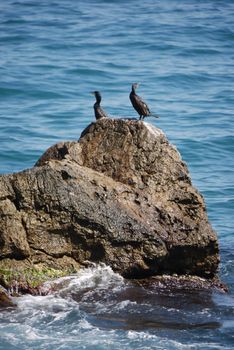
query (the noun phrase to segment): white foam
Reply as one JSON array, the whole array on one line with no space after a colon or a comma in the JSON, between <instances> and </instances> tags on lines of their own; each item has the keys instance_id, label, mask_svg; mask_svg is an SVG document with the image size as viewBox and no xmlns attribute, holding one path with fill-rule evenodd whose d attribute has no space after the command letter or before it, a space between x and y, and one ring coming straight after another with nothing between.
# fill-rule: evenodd
<instances>
[{"instance_id":1,"label":"white foam","mask_svg":"<svg viewBox=\"0 0 234 350\"><path fill-rule=\"evenodd\" d=\"M110 285L117 288L124 284L124 279L118 274L114 272L110 267L103 264L99 264L91 267L82 269L76 274L70 276L62 277L51 282L47 282L44 287L49 289L58 289L60 294L66 292L66 293L70 292L81 291L82 289L93 288L98 288L103 287L107 288Z\"/></svg>"},{"instance_id":2,"label":"white foam","mask_svg":"<svg viewBox=\"0 0 234 350\"><path fill-rule=\"evenodd\" d=\"M137 340L142 339L140 340L145 339L157 339L159 338L155 335L147 333L149 332L137 331L128 331L127 336L130 339L134 340L139 339Z\"/></svg>"},{"instance_id":3,"label":"white foam","mask_svg":"<svg viewBox=\"0 0 234 350\"><path fill-rule=\"evenodd\" d=\"M133 302L129 300L125 300L121 302L116 305L116 309L119 310L124 309L129 306L137 305L137 301L136 303L135 301Z\"/></svg>"},{"instance_id":4,"label":"white foam","mask_svg":"<svg viewBox=\"0 0 234 350\"><path fill-rule=\"evenodd\" d=\"M187 350L207 349L218 350L222 350L226 349L227 350L231 350L226 347L214 342L204 343L198 343L194 342L190 344L178 341L160 337L153 334L150 334L147 330L146 332L142 331L134 331L130 330L132 331L128 331L127 337L135 343L135 347L136 346L138 342L141 347L141 350L148 349L150 348L146 346L144 346L144 342L147 342L148 339L152 345L152 340L155 344L156 340L158 345L154 346L151 345L150 349L164 350L170 348L170 349ZM137 349L140 347L136 347Z\"/></svg>"}]
</instances>

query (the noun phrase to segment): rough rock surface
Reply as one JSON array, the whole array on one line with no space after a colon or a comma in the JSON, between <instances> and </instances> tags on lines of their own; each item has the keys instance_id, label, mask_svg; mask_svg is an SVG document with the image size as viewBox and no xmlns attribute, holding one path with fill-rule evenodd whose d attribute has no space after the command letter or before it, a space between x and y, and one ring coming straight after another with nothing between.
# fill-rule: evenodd
<instances>
[{"instance_id":1,"label":"rough rock surface","mask_svg":"<svg viewBox=\"0 0 234 350\"><path fill-rule=\"evenodd\" d=\"M11 298L8 294L6 290L0 286L0 311L2 307L3 308L11 307L15 306L15 305L11 299Z\"/></svg>"},{"instance_id":2,"label":"rough rock surface","mask_svg":"<svg viewBox=\"0 0 234 350\"><path fill-rule=\"evenodd\" d=\"M13 266L18 263L24 267L42 265L60 269L77 268L87 261L104 262L126 277L132 278L163 274L190 274L209 278L215 275L218 267L219 259L217 238L208 221L203 198L192 185L188 170L175 147L170 144L162 131L149 124L140 121L103 119L91 124L82 134L79 142L64 142L51 147L39 160L33 168L25 171L0 177L0 269L4 266Z\"/></svg>"}]
</instances>

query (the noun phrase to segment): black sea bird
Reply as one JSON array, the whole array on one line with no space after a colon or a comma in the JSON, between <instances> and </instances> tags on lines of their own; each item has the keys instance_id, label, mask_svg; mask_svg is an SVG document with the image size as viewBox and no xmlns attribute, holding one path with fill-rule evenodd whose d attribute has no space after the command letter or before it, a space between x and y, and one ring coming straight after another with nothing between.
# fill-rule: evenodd
<instances>
[{"instance_id":1,"label":"black sea bird","mask_svg":"<svg viewBox=\"0 0 234 350\"><path fill-rule=\"evenodd\" d=\"M158 118L160 117L157 115L151 114L151 113L148 106L147 105L141 98L141 97L137 95L135 90L138 88L139 84L140 83L136 83L132 84L132 89L130 94L129 97L134 108L136 110L140 117L139 119L143 121L146 116L149 117L149 116L153 117Z\"/></svg>"},{"instance_id":2,"label":"black sea bird","mask_svg":"<svg viewBox=\"0 0 234 350\"><path fill-rule=\"evenodd\" d=\"M101 101L101 95L99 91L93 91L95 92L90 92L95 96L96 100L96 101L93 107L94 109L96 121L97 120L104 118L108 118L108 116L105 112L101 107L100 105Z\"/></svg>"}]
</instances>

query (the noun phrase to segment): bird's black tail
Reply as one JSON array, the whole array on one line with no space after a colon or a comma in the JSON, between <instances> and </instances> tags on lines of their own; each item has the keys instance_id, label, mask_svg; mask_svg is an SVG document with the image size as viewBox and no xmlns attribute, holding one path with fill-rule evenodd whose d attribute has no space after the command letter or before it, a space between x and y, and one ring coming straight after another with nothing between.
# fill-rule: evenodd
<instances>
[{"instance_id":1,"label":"bird's black tail","mask_svg":"<svg viewBox=\"0 0 234 350\"><path fill-rule=\"evenodd\" d=\"M150 114L149 117L160 118L160 116L155 114Z\"/></svg>"}]
</instances>

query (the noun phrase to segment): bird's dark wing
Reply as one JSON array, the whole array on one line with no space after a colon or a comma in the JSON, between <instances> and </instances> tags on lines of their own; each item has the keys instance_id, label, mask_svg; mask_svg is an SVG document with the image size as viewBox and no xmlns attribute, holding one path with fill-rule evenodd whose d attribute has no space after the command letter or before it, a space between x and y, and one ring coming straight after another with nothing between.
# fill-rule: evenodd
<instances>
[{"instance_id":1,"label":"bird's dark wing","mask_svg":"<svg viewBox=\"0 0 234 350\"><path fill-rule=\"evenodd\" d=\"M106 118L110 118L109 117L105 111L100 107L98 107L95 111L96 119Z\"/></svg>"},{"instance_id":2,"label":"bird's dark wing","mask_svg":"<svg viewBox=\"0 0 234 350\"><path fill-rule=\"evenodd\" d=\"M147 116L148 115L151 113L148 106L147 105L142 99L140 96L136 95L137 102L139 110L141 111L141 115Z\"/></svg>"}]
</instances>

